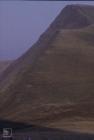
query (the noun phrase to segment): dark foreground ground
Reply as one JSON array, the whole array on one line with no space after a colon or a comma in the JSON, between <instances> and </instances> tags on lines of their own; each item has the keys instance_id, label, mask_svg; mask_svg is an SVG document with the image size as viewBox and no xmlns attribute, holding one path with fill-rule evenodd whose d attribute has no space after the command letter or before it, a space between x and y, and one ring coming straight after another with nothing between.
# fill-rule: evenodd
<instances>
[{"instance_id":1,"label":"dark foreground ground","mask_svg":"<svg viewBox=\"0 0 94 140\"><path fill-rule=\"evenodd\" d=\"M94 140L94 135L86 134L76 133L64 131L54 129L46 128L41 129L43 128L34 128L34 131L33 128L28 128L30 129L26 129L22 131L23 130L17 131L16 130L13 134L13 136L12 140ZM11 140L9 139L3 139L6 140ZM1 140L2 140L2 138L0 139Z\"/></svg>"},{"instance_id":2,"label":"dark foreground ground","mask_svg":"<svg viewBox=\"0 0 94 140\"><path fill-rule=\"evenodd\" d=\"M2 140L2 134L2 129L8 127L13 128L13 136L12 140L94 140L94 135L92 134L85 134L73 132L70 132L57 129L46 128L37 126L30 125L26 125L19 123L21 124L17 123L19 124L7 122L1 122L0 125L0 132L1 132L0 136L0 140ZM3 139L4 140L11 140L9 139Z\"/></svg>"},{"instance_id":3,"label":"dark foreground ground","mask_svg":"<svg viewBox=\"0 0 94 140\"><path fill-rule=\"evenodd\" d=\"M24 131L19 133L16 133L14 137L14 140L94 140L94 135L84 134L69 132L58 130L51 129L47 128L49 129L44 129L42 130L38 129L25 132Z\"/></svg>"}]
</instances>

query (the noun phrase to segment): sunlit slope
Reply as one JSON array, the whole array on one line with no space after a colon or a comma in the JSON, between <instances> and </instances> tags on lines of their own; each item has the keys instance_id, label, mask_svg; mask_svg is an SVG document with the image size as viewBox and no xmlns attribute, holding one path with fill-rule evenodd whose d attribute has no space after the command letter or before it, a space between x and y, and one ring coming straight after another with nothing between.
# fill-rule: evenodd
<instances>
[{"instance_id":1,"label":"sunlit slope","mask_svg":"<svg viewBox=\"0 0 94 140\"><path fill-rule=\"evenodd\" d=\"M65 117L70 117L71 112L72 113L71 117L78 116L85 116L88 112L89 111L89 113L87 117L94 117L93 107L93 103L91 104L87 104L86 102L93 102L94 94L94 75L93 77L94 69L94 43L93 39L94 35L94 26L91 26L83 29L65 30L58 30L57 34L51 43L50 42L48 49L39 57L32 70L32 65L29 65L25 72L21 76L19 81L15 81L15 85L14 83L7 91L7 93L11 97L5 101L4 107L8 107L3 110L3 112L1 109L1 117L22 121L31 122L33 121L38 123L43 121L43 122L50 119L51 115L53 116L55 112L58 116ZM91 110L89 110L89 109L89 105ZM83 99L85 102L82 102ZM89 100L87 100L88 98L89 96ZM63 116L62 115L63 112Z\"/></svg>"}]
</instances>

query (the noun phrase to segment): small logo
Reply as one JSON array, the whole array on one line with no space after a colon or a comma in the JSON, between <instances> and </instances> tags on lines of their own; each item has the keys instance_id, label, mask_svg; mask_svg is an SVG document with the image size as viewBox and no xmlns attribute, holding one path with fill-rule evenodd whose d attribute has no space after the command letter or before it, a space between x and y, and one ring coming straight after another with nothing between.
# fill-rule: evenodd
<instances>
[{"instance_id":1,"label":"small logo","mask_svg":"<svg viewBox=\"0 0 94 140\"><path fill-rule=\"evenodd\" d=\"M12 136L12 128L3 128L3 132L2 137L5 138L11 138Z\"/></svg>"}]
</instances>

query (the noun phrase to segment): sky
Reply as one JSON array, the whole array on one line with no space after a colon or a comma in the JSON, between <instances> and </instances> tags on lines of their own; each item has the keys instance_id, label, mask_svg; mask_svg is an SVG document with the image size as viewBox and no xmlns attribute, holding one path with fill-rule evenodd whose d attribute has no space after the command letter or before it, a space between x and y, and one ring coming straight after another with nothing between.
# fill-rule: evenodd
<instances>
[{"instance_id":1,"label":"sky","mask_svg":"<svg viewBox=\"0 0 94 140\"><path fill-rule=\"evenodd\" d=\"M0 1L0 60L13 60L18 58L19 57L29 49L38 39L41 34L46 30L49 25L55 18L60 12L67 4L89 4L94 5L94 2L92 1L50 1L8 1Z\"/></svg>"}]
</instances>

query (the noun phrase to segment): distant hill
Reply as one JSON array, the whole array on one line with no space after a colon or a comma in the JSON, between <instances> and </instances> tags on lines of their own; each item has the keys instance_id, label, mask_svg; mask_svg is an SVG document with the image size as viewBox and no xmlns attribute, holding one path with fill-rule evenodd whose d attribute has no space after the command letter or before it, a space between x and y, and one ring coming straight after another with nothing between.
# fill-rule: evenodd
<instances>
[{"instance_id":1,"label":"distant hill","mask_svg":"<svg viewBox=\"0 0 94 140\"><path fill-rule=\"evenodd\" d=\"M94 113L93 109L94 105L94 74L94 6L78 5L67 5L61 12L45 32L41 35L39 39L24 55L19 58L6 69L0 77L0 87L1 91L0 98L0 118L7 119L15 121L20 121L29 123L44 124L51 125L52 121L54 124L60 120L67 118L80 118L85 119L94 118Z\"/></svg>"}]
</instances>

